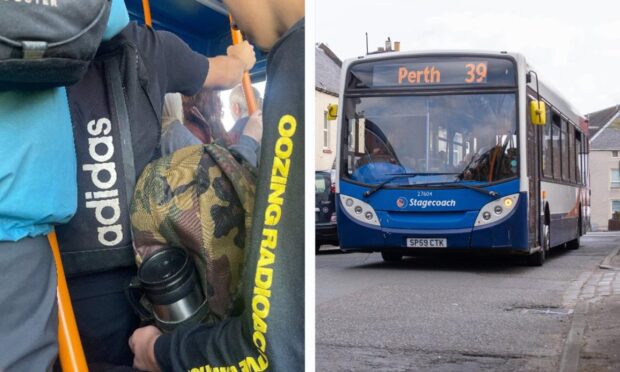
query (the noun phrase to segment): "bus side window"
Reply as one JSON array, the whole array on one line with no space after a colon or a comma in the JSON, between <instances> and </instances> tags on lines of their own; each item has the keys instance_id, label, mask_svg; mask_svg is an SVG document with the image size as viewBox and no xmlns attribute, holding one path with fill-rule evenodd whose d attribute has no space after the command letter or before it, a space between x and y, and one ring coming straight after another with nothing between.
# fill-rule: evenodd
<instances>
[{"instance_id":1,"label":"bus side window","mask_svg":"<svg viewBox=\"0 0 620 372\"><path fill-rule=\"evenodd\" d=\"M553 167L553 178L556 180L561 180L561 144L560 140L561 132L561 120L559 114L553 112L553 118L551 128L552 147Z\"/></svg>"},{"instance_id":2,"label":"bus side window","mask_svg":"<svg viewBox=\"0 0 620 372\"><path fill-rule=\"evenodd\" d=\"M543 174L545 177L552 178L553 176L553 169L552 146L552 140L551 131L552 123L549 121L546 125L541 128L542 129L543 165ZM548 104L546 107L546 114L547 118L551 118L550 106Z\"/></svg>"},{"instance_id":3,"label":"bus side window","mask_svg":"<svg viewBox=\"0 0 620 372\"><path fill-rule=\"evenodd\" d=\"M569 172L570 170L570 179L571 183L576 183L576 173L577 167L575 162L576 158L575 153L576 153L575 142L575 130L569 122L568 130L569 138L569 149L570 167Z\"/></svg>"},{"instance_id":4,"label":"bus side window","mask_svg":"<svg viewBox=\"0 0 620 372\"><path fill-rule=\"evenodd\" d=\"M582 158L581 137L581 133L577 131L575 131L575 149L576 147L575 156L577 166L576 179L577 183L581 184L582 180L582 166L581 162Z\"/></svg>"},{"instance_id":5,"label":"bus side window","mask_svg":"<svg viewBox=\"0 0 620 372\"><path fill-rule=\"evenodd\" d=\"M567 133L568 133L567 129L568 123L563 117L561 123L561 152L562 174L562 181L569 181L570 177L569 176L569 159L570 159L568 138Z\"/></svg>"}]
</instances>

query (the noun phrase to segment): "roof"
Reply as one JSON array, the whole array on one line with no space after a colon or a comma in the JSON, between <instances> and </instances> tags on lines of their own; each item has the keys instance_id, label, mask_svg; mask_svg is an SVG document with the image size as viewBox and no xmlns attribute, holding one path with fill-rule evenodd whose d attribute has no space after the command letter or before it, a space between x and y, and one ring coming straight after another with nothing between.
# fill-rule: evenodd
<instances>
[{"instance_id":1,"label":"roof","mask_svg":"<svg viewBox=\"0 0 620 372\"><path fill-rule=\"evenodd\" d=\"M616 105L611 107L591 113L586 115L589 121L589 125L590 135L593 140L597 133L597 132L603 128L607 124L620 112L620 105Z\"/></svg>"},{"instance_id":2,"label":"roof","mask_svg":"<svg viewBox=\"0 0 620 372\"><path fill-rule=\"evenodd\" d=\"M316 66L315 71L315 86L316 90L332 95L338 96L339 88L340 74L342 62L328 46L322 43L316 45L315 50L316 58L315 62Z\"/></svg>"},{"instance_id":3,"label":"roof","mask_svg":"<svg viewBox=\"0 0 620 372\"><path fill-rule=\"evenodd\" d=\"M590 146L591 150L620 150L620 104L609 108L592 113L587 115L590 121L590 127L592 131L595 131L590 140Z\"/></svg>"}]
</instances>

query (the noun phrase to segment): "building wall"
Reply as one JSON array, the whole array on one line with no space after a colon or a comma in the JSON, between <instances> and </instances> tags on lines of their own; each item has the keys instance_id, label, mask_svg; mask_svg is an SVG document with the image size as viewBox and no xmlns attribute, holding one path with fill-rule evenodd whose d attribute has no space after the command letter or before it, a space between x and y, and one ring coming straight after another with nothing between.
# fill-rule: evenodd
<instances>
[{"instance_id":1,"label":"building wall","mask_svg":"<svg viewBox=\"0 0 620 372\"><path fill-rule=\"evenodd\" d=\"M315 97L316 101L315 105L315 164L316 170L326 170L331 169L336 155L337 131L337 121L335 120L328 122L328 130L329 142L327 147L324 146L324 115L328 105L331 104L338 104L338 97L333 96L319 91L315 91Z\"/></svg>"},{"instance_id":2,"label":"building wall","mask_svg":"<svg viewBox=\"0 0 620 372\"><path fill-rule=\"evenodd\" d=\"M611 188L611 169L619 169L620 157L612 158L612 151L607 151L591 150L589 156L590 172L591 194L591 222L593 231L607 230L608 221L611 217L611 200L620 200L620 188Z\"/></svg>"}]
</instances>

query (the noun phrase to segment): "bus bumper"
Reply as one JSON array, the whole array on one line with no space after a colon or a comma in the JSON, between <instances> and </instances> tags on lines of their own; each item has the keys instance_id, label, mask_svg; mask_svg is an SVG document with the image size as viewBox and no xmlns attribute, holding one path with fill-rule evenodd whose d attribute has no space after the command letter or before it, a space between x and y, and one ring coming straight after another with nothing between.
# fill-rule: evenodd
<instances>
[{"instance_id":1,"label":"bus bumper","mask_svg":"<svg viewBox=\"0 0 620 372\"><path fill-rule=\"evenodd\" d=\"M529 253L527 226L527 197L521 197L518 203L518 207L514 209L512 214L496 224L488 226L453 229L432 229L422 230L394 228L365 225L351 219L339 207L338 214L338 231L340 243L340 249L344 251L363 251L367 252L387 250L394 251L402 250L404 254L406 251L439 250L456 250L460 251L471 250L486 250L510 253ZM445 239L446 248L411 248L406 244L409 238Z\"/></svg>"}]
</instances>

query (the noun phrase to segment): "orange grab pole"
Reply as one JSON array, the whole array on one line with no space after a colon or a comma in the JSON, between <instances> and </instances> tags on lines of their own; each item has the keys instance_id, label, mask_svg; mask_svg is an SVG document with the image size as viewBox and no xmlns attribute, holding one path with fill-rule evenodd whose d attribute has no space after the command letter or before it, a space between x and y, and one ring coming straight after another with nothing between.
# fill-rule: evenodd
<instances>
[{"instance_id":1,"label":"orange grab pole","mask_svg":"<svg viewBox=\"0 0 620 372\"><path fill-rule=\"evenodd\" d=\"M500 147L498 146L497 145L493 152L493 154L490 160L489 173L488 178L488 182L492 182L493 180L493 171L495 164L496 159L500 150Z\"/></svg>"},{"instance_id":2,"label":"orange grab pole","mask_svg":"<svg viewBox=\"0 0 620 372\"><path fill-rule=\"evenodd\" d=\"M53 253L56 264L58 281L57 288L58 313L59 327L59 356L61 367L64 372L79 372L88 371L86 360L80 338L74 314L63 267L56 235L54 231L47 236Z\"/></svg>"},{"instance_id":3,"label":"orange grab pole","mask_svg":"<svg viewBox=\"0 0 620 372\"><path fill-rule=\"evenodd\" d=\"M142 3L144 15L145 24L150 27L152 27L152 21L150 7L149 0L142 0Z\"/></svg>"},{"instance_id":4,"label":"orange grab pole","mask_svg":"<svg viewBox=\"0 0 620 372\"><path fill-rule=\"evenodd\" d=\"M242 85L248 108L248 111L250 115L254 113L257 109L256 103L250 77L249 72L245 71L242 78ZM235 25L231 15L229 16L231 28L231 33L233 45L243 42L243 37L239 29Z\"/></svg>"}]
</instances>

